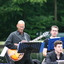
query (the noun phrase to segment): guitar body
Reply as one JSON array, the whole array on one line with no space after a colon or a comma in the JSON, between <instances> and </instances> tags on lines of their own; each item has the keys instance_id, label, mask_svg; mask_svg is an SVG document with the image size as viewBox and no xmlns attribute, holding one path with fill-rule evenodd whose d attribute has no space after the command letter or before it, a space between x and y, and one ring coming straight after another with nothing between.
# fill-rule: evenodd
<instances>
[{"instance_id":1,"label":"guitar body","mask_svg":"<svg viewBox=\"0 0 64 64\"><path fill-rule=\"evenodd\" d=\"M24 53L20 54L22 53L17 53L17 50L8 49L8 51L7 52L9 57L14 61L18 61L22 59L24 55Z\"/></svg>"}]
</instances>

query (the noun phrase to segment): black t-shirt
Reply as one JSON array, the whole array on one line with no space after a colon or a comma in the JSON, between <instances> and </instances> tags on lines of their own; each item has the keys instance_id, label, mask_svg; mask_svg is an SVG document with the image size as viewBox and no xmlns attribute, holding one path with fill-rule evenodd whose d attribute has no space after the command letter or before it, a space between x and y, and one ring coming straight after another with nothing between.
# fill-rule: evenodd
<instances>
[{"instance_id":1,"label":"black t-shirt","mask_svg":"<svg viewBox=\"0 0 64 64\"><path fill-rule=\"evenodd\" d=\"M44 48L48 48L48 39L49 39L51 38L47 38L44 40L45 46L44 44Z\"/></svg>"},{"instance_id":2,"label":"black t-shirt","mask_svg":"<svg viewBox=\"0 0 64 64\"><path fill-rule=\"evenodd\" d=\"M47 52L53 51L52 50L48 51L48 40L51 38L47 38L44 40L45 46L44 44L44 48L47 48Z\"/></svg>"}]
</instances>

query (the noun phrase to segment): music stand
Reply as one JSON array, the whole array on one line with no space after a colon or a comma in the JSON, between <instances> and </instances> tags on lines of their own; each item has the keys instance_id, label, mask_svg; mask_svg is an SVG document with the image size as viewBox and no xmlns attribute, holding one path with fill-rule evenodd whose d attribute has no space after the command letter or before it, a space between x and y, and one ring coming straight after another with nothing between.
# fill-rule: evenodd
<instances>
[{"instance_id":1,"label":"music stand","mask_svg":"<svg viewBox=\"0 0 64 64\"><path fill-rule=\"evenodd\" d=\"M48 42L48 51L54 50L54 42L57 40L59 40L63 42L63 49L64 47L64 37L59 37L61 38L57 38L49 39Z\"/></svg>"},{"instance_id":2,"label":"music stand","mask_svg":"<svg viewBox=\"0 0 64 64\"><path fill-rule=\"evenodd\" d=\"M44 47L44 43L42 42L43 43L39 42L22 42L24 43L19 43L18 48L18 53L27 53L25 52L32 53L41 53L42 52Z\"/></svg>"}]
</instances>

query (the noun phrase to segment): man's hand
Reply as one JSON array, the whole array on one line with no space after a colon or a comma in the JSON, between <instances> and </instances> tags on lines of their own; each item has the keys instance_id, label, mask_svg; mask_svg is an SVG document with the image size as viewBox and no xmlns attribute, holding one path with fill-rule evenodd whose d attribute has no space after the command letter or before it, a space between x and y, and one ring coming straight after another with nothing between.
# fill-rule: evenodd
<instances>
[{"instance_id":1,"label":"man's hand","mask_svg":"<svg viewBox=\"0 0 64 64\"><path fill-rule=\"evenodd\" d=\"M43 51L43 56L45 56L46 58L47 52L47 48L44 48Z\"/></svg>"},{"instance_id":2,"label":"man's hand","mask_svg":"<svg viewBox=\"0 0 64 64\"><path fill-rule=\"evenodd\" d=\"M14 43L14 45L18 46L18 44Z\"/></svg>"},{"instance_id":3,"label":"man's hand","mask_svg":"<svg viewBox=\"0 0 64 64\"><path fill-rule=\"evenodd\" d=\"M18 43L28 42L26 40L23 40ZM18 46L17 42L16 44L15 42L14 45Z\"/></svg>"},{"instance_id":4,"label":"man's hand","mask_svg":"<svg viewBox=\"0 0 64 64\"><path fill-rule=\"evenodd\" d=\"M26 40L22 40L21 42L28 42Z\"/></svg>"}]
</instances>

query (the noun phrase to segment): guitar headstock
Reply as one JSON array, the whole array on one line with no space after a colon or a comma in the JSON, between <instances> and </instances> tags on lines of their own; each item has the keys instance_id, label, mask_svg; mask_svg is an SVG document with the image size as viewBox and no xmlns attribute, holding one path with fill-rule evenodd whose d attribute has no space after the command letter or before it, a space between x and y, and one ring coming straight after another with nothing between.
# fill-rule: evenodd
<instances>
[{"instance_id":1,"label":"guitar headstock","mask_svg":"<svg viewBox=\"0 0 64 64\"><path fill-rule=\"evenodd\" d=\"M49 35L49 32L44 32L42 36L45 37Z\"/></svg>"},{"instance_id":2,"label":"guitar headstock","mask_svg":"<svg viewBox=\"0 0 64 64\"><path fill-rule=\"evenodd\" d=\"M49 32L44 32L43 34L31 41L33 42L38 40L42 38L43 37L45 37L49 35Z\"/></svg>"}]
</instances>

